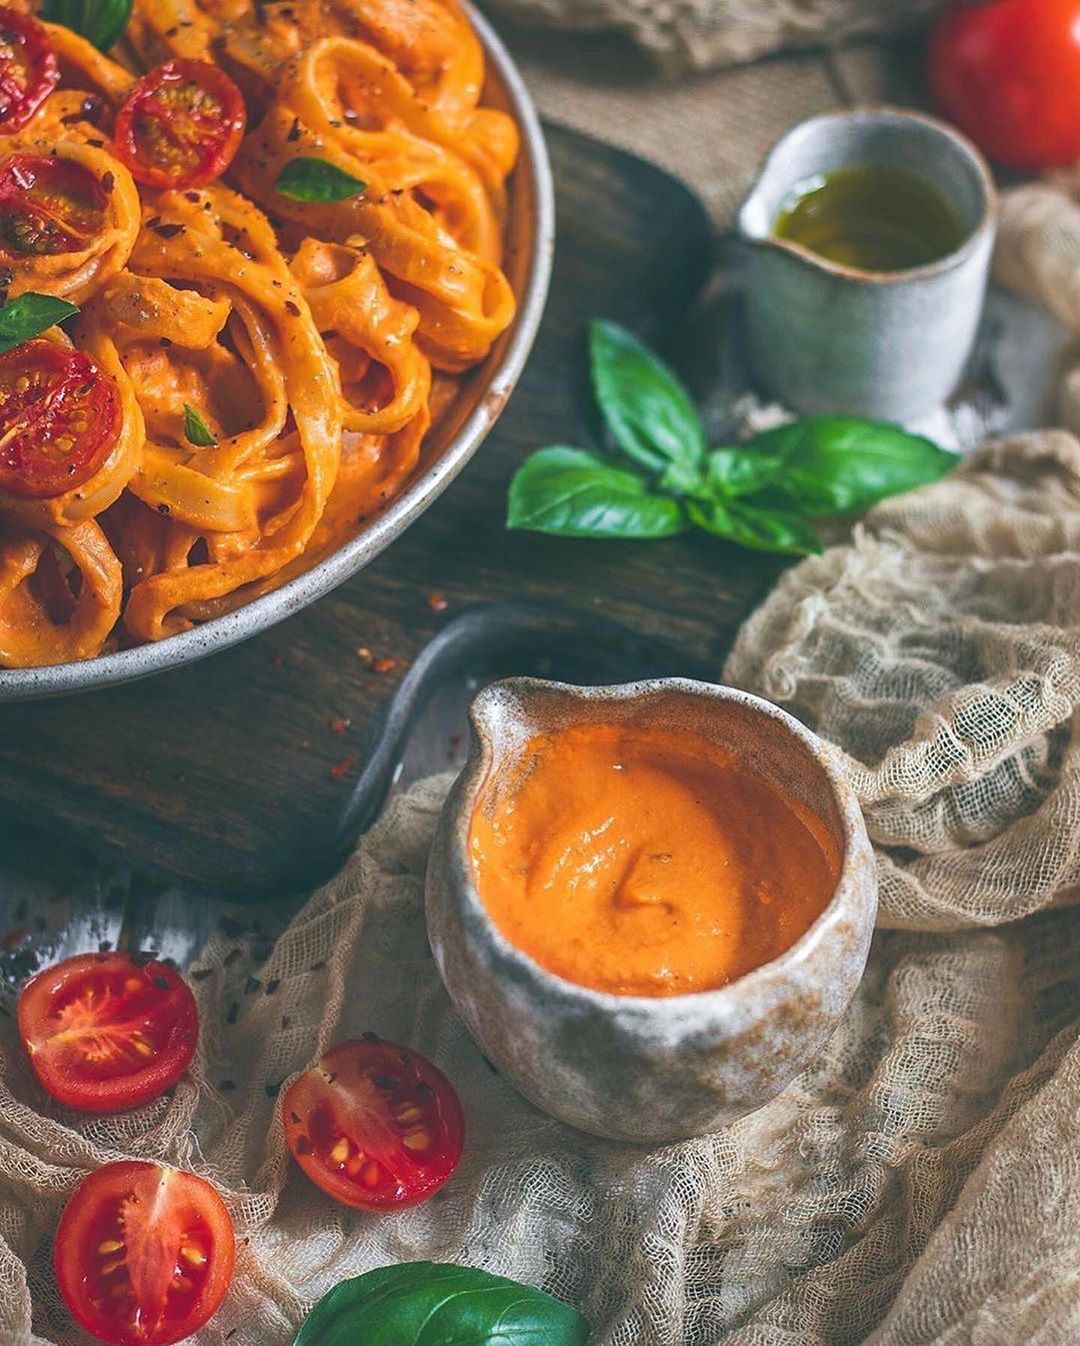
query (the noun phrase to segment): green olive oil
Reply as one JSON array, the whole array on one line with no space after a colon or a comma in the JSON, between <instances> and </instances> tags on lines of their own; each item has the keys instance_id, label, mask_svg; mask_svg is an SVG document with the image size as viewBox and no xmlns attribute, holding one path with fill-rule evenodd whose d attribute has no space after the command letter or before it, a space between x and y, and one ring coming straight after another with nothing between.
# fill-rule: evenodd
<instances>
[{"instance_id":1,"label":"green olive oil","mask_svg":"<svg viewBox=\"0 0 1080 1346\"><path fill-rule=\"evenodd\" d=\"M891 272L923 266L936 261L959 248L967 233L959 216L947 200L915 174L883 166L867 165L849 167L814 177L795 188L784 203L773 228L775 236L801 245L824 258L842 265L870 271Z\"/></svg>"}]
</instances>

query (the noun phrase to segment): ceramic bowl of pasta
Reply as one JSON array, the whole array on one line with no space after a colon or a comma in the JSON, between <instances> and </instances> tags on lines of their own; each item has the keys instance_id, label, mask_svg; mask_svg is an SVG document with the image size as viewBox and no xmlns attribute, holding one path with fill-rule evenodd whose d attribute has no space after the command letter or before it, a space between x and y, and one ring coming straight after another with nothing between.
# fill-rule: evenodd
<instances>
[{"instance_id":1,"label":"ceramic bowl of pasta","mask_svg":"<svg viewBox=\"0 0 1080 1346\"><path fill-rule=\"evenodd\" d=\"M459 0L137 0L124 32L106 31L109 7L77 6L85 32L1 10L5 94L0 123L0 699L45 695L119 682L189 661L256 633L328 591L369 561L447 485L487 433L523 367L546 299L554 231L550 170L535 113L508 55L481 17Z\"/></svg>"}]
</instances>

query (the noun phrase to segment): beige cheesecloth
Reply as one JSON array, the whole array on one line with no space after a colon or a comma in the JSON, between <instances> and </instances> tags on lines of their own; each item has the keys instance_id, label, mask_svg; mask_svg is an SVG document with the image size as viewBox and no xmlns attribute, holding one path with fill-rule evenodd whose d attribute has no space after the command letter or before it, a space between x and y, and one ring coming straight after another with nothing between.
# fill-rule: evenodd
<instances>
[{"instance_id":1,"label":"beige cheesecloth","mask_svg":"<svg viewBox=\"0 0 1080 1346\"><path fill-rule=\"evenodd\" d=\"M794 567L743 629L722 676L782 703L844 749L878 855L882 913L866 976L850 1012L815 1066L766 1108L719 1135L652 1152L590 1140L544 1118L487 1067L453 1015L425 946L422 873L446 778L426 782L393 804L337 879L310 899L263 967L250 968L235 937L219 932L196 961L203 1033L196 1068L171 1098L119 1118L82 1119L42 1108L8 1018L0 1018L0 1346L84 1343L59 1306L50 1273L51 1236L63 1202L83 1173L112 1158L143 1155L191 1166L220 1184L243 1237L234 1287L199 1346L283 1346L314 1299L342 1278L383 1263L420 1258L460 1260L538 1284L580 1305L604 1346L1065 1346L1080 1339L1080 442L1059 430L1021 437L973 455L952 478L875 509L848 544ZM459 1086L469 1122L468 1150L455 1180L427 1206L382 1219L343 1211L311 1186L288 1161L277 1114L277 1087L333 1041L370 1029L411 1043L435 1058ZM1002 280L1048 302L1080 338L1080 208L1057 186L1035 186L1007 197L997 269ZM1080 431L1080 375L1065 368L1061 415ZM672 2L669 14L707 20L724 6ZM816 7L792 2L756 8L793 17ZM853 2L820 9L887 10Z\"/></svg>"},{"instance_id":2,"label":"beige cheesecloth","mask_svg":"<svg viewBox=\"0 0 1080 1346\"><path fill-rule=\"evenodd\" d=\"M197 1068L171 1098L124 1117L80 1120L40 1108L9 1019L0 1022L0 1343L79 1343L58 1306L49 1270L50 1240L62 1202L84 1171L123 1155L159 1157L209 1174L226 1194L244 1243L232 1292L199 1343L262 1346L289 1343L306 1306L341 1278L385 1262L421 1258L462 1260L541 1285L579 1304L595 1327L595 1342L632 1346L855 1346L1063 1346L1080 1336L1080 803L1080 443L1064 432L1043 432L987 449L942 483L876 509L850 544L795 567L743 629L724 676L785 704L845 750L880 860L881 924L859 996L816 1066L766 1108L719 1135L652 1152L590 1140L544 1118L489 1069L453 1015L425 945L421 877L446 778L426 782L395 803L335 881L312 898L244 993L250 969L221 932L195 962L212 974L194 983L204 1026ZM276 1087L332 1041L370 1029L412 1043L435 1058L458 1084L470 1124L466 1155L455 1181L430 1204L389 1218L345 1213L289 1165L277 1113Z\"/></svg>"}]
</instances>

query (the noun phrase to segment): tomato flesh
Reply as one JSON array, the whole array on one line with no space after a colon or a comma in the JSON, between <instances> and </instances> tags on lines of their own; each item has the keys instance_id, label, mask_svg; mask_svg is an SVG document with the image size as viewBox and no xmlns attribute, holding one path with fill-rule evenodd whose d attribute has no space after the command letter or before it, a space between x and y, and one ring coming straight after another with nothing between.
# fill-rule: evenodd
<instances>
[{"instance_id":1,"label":"tomato flesh","mask_svg":"<svg viewBox=\"0 0 1080 1346\"><path fill-rule=\"evenodd\" d=\"M140 961L119 952L75 956L40 972L23 988L18 1005L18 1029L33 1068L44 1089L62 1104L85 1111L110 1112L134 1107L157 1097L173 1085L191 1062L199 1029L193 993L175 970L158 960Z\"/></svg>"},{"instance_id":2,"label":"tomato flesh","mask_svg":"<svg viewBox=\"0 0 1080 1346\"><path fill-rule=\"evenodd\" d=\"M85 250L104 229L107 199L96 177L85 167L72 161L46 155L14 154L0 164L0 249L11 255L54 255Z\"/></svg>"},{"instance_id":3,"label":"tomato flesh","mask_svg":"<svg viewBox=\"0 0 1080 1346\"><path fill-rule=\"evenodd\" d=\"M930 49L931 84L937 106L998 163L1024 171L1066 166L1080 160L1080 0L988 0L978 5L958 0L944 12L933 28Z\"/></svg>"},{"instance_id":4,"label":"tomato flesh","mask_svg":"<svg viewBox=\"0 0 1080 1346\"><path fill-rule=\"evenodd\" d=\"M232 160L242 139L245 123L245 108L240 90L225 73L207 62L175 59L153 69L133 86L117 113L114 135L117 152L137 180L156 189L185 189L204 185L220 175Z\"/></svg>"},{"instance_id":5,"label":"tomato flesh","mask_svg":"<svg viewBox=\"0 0 1080 1346\"><path fill-rule=\"evenodd\" d=\"M235 1238L231 1218L220 1195L212 1185L194 1174L143 1161L121 1161L104 1165L84 1178L64 1209L54 1241L54 1268L58 1287L73 1318L92 1335L112 1346L169 1346L196 1331L216 1312L230 1284L235 1258Z\"/></svg>"},{"instance_id":6,"label":"tomato flesh","mask_svg":"<svg viewBox=\"0 0 1080 1346\"><path fill-rule=\"evenodd\" d=\"M34 339L0 355L0 490L19 496L39 498L59 495L88 481L107 459L121 430L120 393L113 379L102 372L87 353L68 349L44 339Z\"/></svg>"},{"instance_id":7,"label":"tomato flesh","mask_svg":"<svg viewBox=\"0 0 1080 1346\"><path fill-rule=\"evenodd\" d=\"M58 82L60 77L58 62L46 29L37 21L5 7L0 9L0 134L11 134L21 129L32 117Z\"/></svg>"},{"instance_id":8,"label":"tomato flesh","mask_svg":"<svg viewBox=\"0 0 1080 1346\"><path fill-rule=\"evenodd\" d=\"M283 1097L282 1108L286 1136L297 1163L314 1183L340 1202L363 1210L382 1210L408 1207L427 1199L449 1179L460 1159L464 1138L464 1118L454 1087L433 1064L413 1050L369 1036L332 1047L311 1070L297 1078Z\"/></svg>"}]
</instances>

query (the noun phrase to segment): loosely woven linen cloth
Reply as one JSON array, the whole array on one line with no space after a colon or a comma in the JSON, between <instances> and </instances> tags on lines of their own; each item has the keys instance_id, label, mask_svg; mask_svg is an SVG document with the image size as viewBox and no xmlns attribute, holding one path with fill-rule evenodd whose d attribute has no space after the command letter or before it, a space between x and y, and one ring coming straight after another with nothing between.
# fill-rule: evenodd
<instances>
[{"instance_id":1,"label":"loosely woven linen cloth","mask_svg":"<svg viewBox=\"0 0 1080 1346\"><path fill-rule=\"evenodd\" d=\"M794 567L741 632L723 676L782 703L843 749L877 851L882 911L865 978L845 1019L812 1068L762 1110L716 1135L654 1151L591 1140L543 1117L486 1064L453 1013L426 946L422 877L447 778L426 781L393 804L338 877L302 909L262 968L230 955L236 940L220 931L196 960L202 1033L196 1067L170 1098L121 1117L81 1118L49 1107L33 1084L9 1019L0 1023L0 1342L82 1343L58 1304L50 1272L51 1238L63 1202L85 1171L118 1156L149 1156L192 1167L221 1186L243 1238L234 1287L200 1345L273 1346L289 1343L307 1307L338 1280L380 1264L418 1258L468 1262L542 1286L580 1306L604 1346L962 1346L1056 1346L1080 1339L1080 578L1080 441L1059 430L1017 438L969 457L953 477L876 509L847 544ZM288 1160L279 1117L279 1086L332 1042L368 1030L416 1045L455 1080L468 1116L468 1145L459 1173L434 1201L383 1218L345 1211L316 1190Z\"/></svg>"},{"instance_id":2,"label":"loosely woven linen cloth","mask_svg":"<svg viewBox=\"0 0 1080 1346\"><path fill-rule=\"evenodd\" d=\"M855 37L890 34L909 27L940 4L941 0L487 0L494 10L524 21L570 31L614 31L629 36L671 73L743 62L777 50L821 45Z\"/></svg>"}]
</instances>

